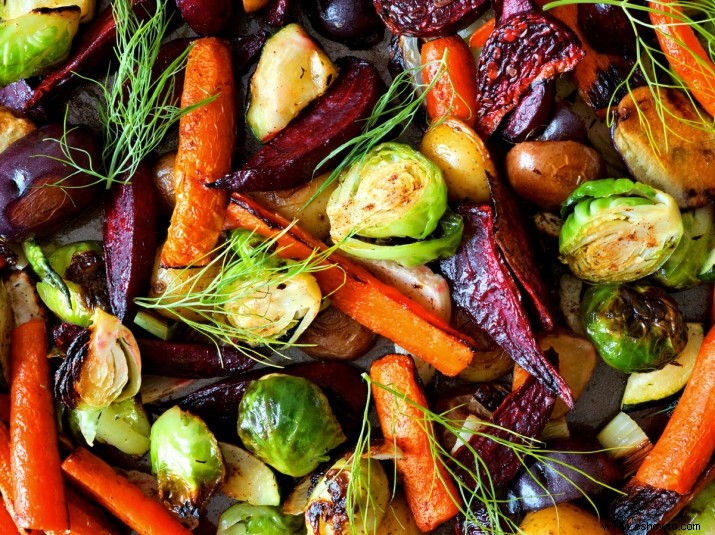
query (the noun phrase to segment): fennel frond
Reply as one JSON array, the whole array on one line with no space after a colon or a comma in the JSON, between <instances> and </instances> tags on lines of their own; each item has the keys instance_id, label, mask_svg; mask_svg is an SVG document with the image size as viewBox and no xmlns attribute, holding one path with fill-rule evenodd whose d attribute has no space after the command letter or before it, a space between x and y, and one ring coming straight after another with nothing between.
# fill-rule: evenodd
<instances>
[{"instance_id":1,"label":"fennel frond","mask_svg":"<svg viewBox=\"0 0 715 535\"><path fill-rule=\"evenodd\" d=\"M679 122L715 135L715 119L704 112L688 87L687 83L671 66L664 52L648 38L648 33L656 32L662 34L662 30L650 23L649 13L664 13L663 9L651 2L639 2L632 0L555 0L544 5L544 11L565 5L602 3L622 8L636 36L636 53L634 65L615 92L609 104L608 122L610 127L613 120L612 110L619 104L614 97L624 88L631 96L636 87L640 86L639 79L644 81L654 99L658 121L651 121L633 98L639 120L655 153L660 154L663 149L667 150L667 140L670 135L682 137L673 126L673 122ZM669 0L666 4L674 9L666 13L673 19L672 26L686 25L692 27L698 38L704 46L711 62L715 62L715 3L701 0ZM661 90L675 89L684 92L696 110L697 118L692 120L676 114L662 102ZM715 71L693 50L687 44L676 39L677 44L683 48L690 57L686 61L693 66L697 65L703 76L715 81ZM654 133L659 128L662 132L666 147L659 146ZM711 97L715 99L715 88Z\"/></svg>"},{"instance_id":2,"label":"fennel frond","mask_svg":"<svg viewBox=\"0 0 715 535\"><path fill-rule=\"evenodd\" d=\"M419 409L425 417L419 421L429 439L430 450L435 466L433 478L441 478L440 471L435 467L442 466L455 482L460 493L461 503L456 503L464 520L481 528L483 532L496 535L508 532L518 532L518 524L504 511L508 501L494 484L486 462L469 443L470 437L482 437L490 439L513 452L525 470L529 471L530 464L537 461L550 465L553 470L578 490L598 514L596 503L569 477L568 472L575 473L608 490L622 494L619 490L604 483L577 467L547 455L558 451L546 448L542 441L521 435L503 427L484 421L474 429L466 428L462 422L449 417L449 412L438 414L416 403L400 392L372 380L366 373L362 375L368 386L368 401L365 411L363 424L353 459L354 464L369 448L371 425L368 418L372 388L379 388L388 392L398 401ZM439 426L462 441L475 460L476 470L459 462L448 449L439 442L431 430L433 426ZM361 511L370 506L370 503L358 504L349 484L348 489L348 504L355 504L347 511ZM499 431L506 434L508 438L500 437L489 431ZM480 518L476 513L481 508L487 518ZM551 496L548 490L542 486L544 496ZM594 451L570 452L573 453L595 453ZM536 482L540 481L538 477L533 477Z\"/></svg>"},{"instance_id":3,"label":"fennel frond","mask_svg":"<svg viewBox=\"0 0 715 535\"><path fill-rule=\"evenodd\" d=\"M116 73L101 80L79 76L94 85L98 92L97 111L102 124L104 148L102 154L101 168L90 163L89 168L82 167L73 157L65 137L60 139L66 159L65 163L79 172L83 172L95 178L98 183L105 183L108 190L115 182L127 182L136 171L141 161L157 147L171 128L183 115L208 102L211 98L187 108L180 108L173 104L176 74L185 67L189 48L181 54L161 73L154 72L154 66L159 54L162 42L169 29L170 18L167 14L167 0L157 0L155 12L146 17L139 17L134 11L131 0L115 0L112 5L114 19L116 23L116 40L115 53L118 65Z\"/></svg>"},{"instance_id":4,"label":"fennel frond","mask_svg":"<svg viewBox=\"0 0 715 535\"><path fill-rule=\"evenodd\" d=\"M207 264L200 267L192 265L176 270L187 275L174 278L175 284L170 284L160 296L135 299L138 306L158 311L180 321L218 345L228 345L259 361L267 361L267 357L258 350L263 346L277 353L293 347L301 347L295 340L298 336L266 335L262 329L271 323L270 319L251 316L251 326L246 326L233 320L235 304L264 294L269 300L272 289L285 285L297 276L327 269L341 269L336 265L324 263L335 248L330 248L321 252L315 251L306 259L298 261L285 261L280 258L281 248L277 245L282 235L290 230L290 226L274 238L265 240L248 231L232 231L226 241L197 262L209 260ZM302 319L291 316L287 319L292 329L300 326Z\"/></svg>"}]
</instances>

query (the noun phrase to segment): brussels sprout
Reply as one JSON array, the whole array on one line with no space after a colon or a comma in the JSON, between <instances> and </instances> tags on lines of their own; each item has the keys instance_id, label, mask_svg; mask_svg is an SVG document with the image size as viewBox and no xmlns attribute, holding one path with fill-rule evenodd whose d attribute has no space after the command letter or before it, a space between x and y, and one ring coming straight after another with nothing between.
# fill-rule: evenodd
<instances>
[{"instance_id":1,"label":"brussels sprout","mask_svg":"<svg viewBox=\"0 0 715 535\"><path fill-rule=\"evenodd\" d=\"M407 145L391 142L376 146L361 159L344 171L340 178L341 184L332 194L327 207L327 212L331 225L331 237L337 243L349 236L355 235L368 238L410 238L420 240L427 238L436 228L447 207L447 188L441 170L431 161Z\"/></svg>"},{"instance_id":2,"label":"brussels sprout","mask_svg":"<svg viewBox=\"0 0 715 535\"><path fill-rule=\"evenodd\" d=\"M633 281L652 274L665 263L677 246L683 234L683 224L677 205L671 196L644 184L625 179L605 179L585 182L572 193L562 207L562 216L566 218L559 238L559 250L562 262L567 263L575 275L587 281L599 283L616 283Z\"/></svg>"},{"instance_id":3,"label":"brussels sprout","mask_svg":"<svg viewBox=\"0 0 715 535\"><path fill-rule=\"evenodd\" d=\"M278 507L264 506L256 506L245 503L238 503L223 512L219 518L217 535L300 535L306 533L302 517L298 516L283 515Z\"/></svg>"},{"instance_id":4,"label":"brussels sprout","mask_svg":"<svg viewBox=\"0 0 715 535\"><path fill-rule=\"evenodd\" d=\"M380 461L363 457L356 467L351 455L340 459L328 470L315 487L309 498L305 514L306 523L309 535L365 535L378 533L378 529L390 501L390 487L385 473Z\"/></svg>"},{"instance_id":5,"label":"brussels sprout","mask_svg":"<svg viewBox=\"0 0 715 535\"><path fill-rule=\"evenodd\" d=\"M684 317L673 298L660 288L652 285L637 284L614 286L592 286L585 293L581 304L586 333L605 362L616 369L627 373L648 371L662 368L676 357L687 345L687 327Z\"/></svg>"},{"instance_id":6,"label":"brussels sprout","mask_svg":"<svg viewBox=\"0 0 715 535\"><path fill-rule=\"evenodd\" d=\"M217 441L205 423L198 417L188 413L175 406L164 413L152 425L150 434L151 448L150 452L152 472L157 478L160 496L170 508L183 517L197 517L199 511L206 503L225 476L225 468L221 452Z\"/></svg>"},{"instance_id":7,"label":"brussels sprout","mask_svg":"<svg viewBox=\"0 0 715 535\"><path fill-rule=\"evenodd\" d=\"M23 242L23 248L30 264L41 280L37 285L37 291L46 306L63 321L86 327L90 325L94 308L99 305L107 309L106 282L102 247L99 242L81 242L64 245L57 249L46 259L41 249L31 238Z\"/></svg>"},{"instance_id":8,"label":"brussels sprout","mask_svg":"<svg viewBox=\"0 0 715 535\"><path fill-rule=\"evenodd\" d=\"M134 397L138 393L141 382L141 364L138 345L131 331L121 323L119 319L97 308L93 314L90 328L77 338L71 345L67 352L67 356L58 370L55 382L55 394L58 400L70 407L103 409L113 402Z\"/></svg>"},{"instance_id":9,"label":"brussels sprout","mask_svg":"<svg viewBox=\"0 0 715 535\"><path fill-rule=\"evenodd\" d=\"M79 7L81 16L80 22L83 23L87 22L93 18L96 10L96 0L12 0L0 3L0 19L7 20L16 18L41 8L50 8L54 9L60 7L75 6Z\"/></svg>"},{"instance_id":10,"label":"brussels sprout","mask_svg":"<svg viewBox=\"0 0 715 535\"><path fill-rule=\"evenodd\" d=\"M654 273L653 277L658 283L674 290L684 290L698 285L701 281L698 275L709 253L712 234L713 220L713 208L710 204L700 208L682 213L684 232L683 236L674 252L662 266Z\"/></svg>"},{"instance_id":11,"label":"brussels sprout","mask_svg":"<svg viewBox=\"0 0 715 535\"><path fill-rule=\"evenodd\" d=\"M69 53L73 39L78 30L81 13L79 6L73 6L49 10L37 10L13 19L0 22L0 79L0 88L18 80L39 74L46 68L64 60Z\"/></svg>"},{"instance_id":12,"label":"brussels sprout","mask_svg":"<svg viewBox=\"0 0 715 535\"><path fill-rule=\"evenodd\" d=\"M346 438L324 394L316 385L304 378L278 374L271 374L250 383L239 405L238 424L238 433L245 447L259 458L280 472L295 477L306 475L328 459L328 452L344 442Z\"/></svg>"},{"instance_id":13,"label":"brussels sprout","mask_svg":"<svg viewBox=\"0 0 715 535\"><path fill-rule=\"evenodd\" d=\"M448 210L439 222L439 230L423 241L416 241L411 243L395 245L384 245L368 242L353 238L347 238L341 243L340 248L351 255L372 260L392 260L405 267L413 267L423 265L436 259L447 258L454 255L460 243L464 226L461 216Z\"/></svg>"},{"instance_id":14,"label":"brussels sprout","mask_svg":"<svg viewBox=\"0 0 715 535\"><path fill-rule=\"evenodd\" d=\"M122 401L113 403L104 409L84 408L76 408L69 412L69 421L71 429L77 434L81 434L89 446L93 446L95 441L112 446L129 455L143 456L150 448L149 436L151 427L148 417L141 404L134 397Z\"/></svg>"}]
</instances>

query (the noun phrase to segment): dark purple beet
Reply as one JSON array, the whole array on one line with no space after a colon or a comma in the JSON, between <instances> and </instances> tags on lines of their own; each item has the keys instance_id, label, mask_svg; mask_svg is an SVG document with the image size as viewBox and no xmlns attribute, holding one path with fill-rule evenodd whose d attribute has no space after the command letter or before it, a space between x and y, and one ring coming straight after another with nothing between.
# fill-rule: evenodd
<instances>
[{"instance_id":1,"label":"dark purple beet","mask_svg":"<svg viewBox=\"0 0 715 535\"><path fill-rule=\"evenodd\" d=\"M53 124L37 129L17 141L0 154L0 235L10 239L17 239L29 234L44 235L50 233L76 216L93 203L101 187L96 178L83 173L75 173L74 169L62 162L67 159L58 140L64 135L63 125ZM88 167L90 162L99 162L99 149L96 136L86 128L79 127L68 130L65 140L71 155L80 166Z\"/></svg>"},{"instance_id":2,"label":"dark purple beet","mask_svg":"<svg viewBox=\"0 0 715 535\"><path fill-rule=\"evenodd\" d=\"M176 0L176 4L180 12L182 17L193 30L200 35L206 35L218 33L226 29L231 24L233 11L233 0Z\"/></svg>"},{"instance_id":3,"label":"dark purple beet","mask_svg":"<svg viewBox=\"0 0 715 535\"><path fill-rule=\"evenodd\" d=\"M552 116L543 132L537 139L541 141L575 141L581 143L587 142L587 130L580 117L573 112L567 105L562 102L558 102Z\"/></svg>"},{"instance_id":4,"label":"dark purple beet","mask_svg":"<svg viewBox=\"0 0 715 535\"><path fill-rule=\"evenodd\" d=\"M469 25L488 9L490 3L485 0L454 0L443 2L432 0L428 1L420 0L373 0L376 11L393 34L421 37L432 37L452 35L460 29Z\"/></svg>"},{"instance_id":5,"label":"dark purple beet","mask_svg":"<svg viewBox=\"0 0 715 535\"><path fill-rule=\"evenodd\" d=\"M384 32L384 26L377 14L371 0L310 0L303 5L313 26L320 34L332 40L346 44L351 48L367 48L381 42Z\"/></svg>"},{"instance_id":6,"label":"dark purple beet","mask_svg":"<svg viewBox=\"0 0 715 535\"><path fill-rule=\"evenodd\" d=\"M551 114L555 96L555 83L552 79L548 81L533 84L521 98L516 108L505 118L501 128L501 136L513 143L517 143L537 137L545 128Z\"/></svg>"},{"instance_id":7,"label":"dark purple beet","mask_svg":"<svg viewBox=\"0 0 715 535\"><path fill-rule=\"evenodd\" d=\"M236 375L252 368L256 362L237 349L230 347L223 347L219 350L213 345L144 339L139 339L138 342L142 358L143 371L150 374L169 377L192 378L199 379L203 378Z\"/></svg>"},{"instance_id":8,"label":"dark purple beet","mask_svg":"<svg viewBox=\"0 0 715 535\"><path fill-rule=\"evenodd\" d=\"M632 57L635 50L635 41L632 25L621 6L597 3L578 4L578 23L588 43L598 52L626 57Z\"/></svg>"}]
</instances>

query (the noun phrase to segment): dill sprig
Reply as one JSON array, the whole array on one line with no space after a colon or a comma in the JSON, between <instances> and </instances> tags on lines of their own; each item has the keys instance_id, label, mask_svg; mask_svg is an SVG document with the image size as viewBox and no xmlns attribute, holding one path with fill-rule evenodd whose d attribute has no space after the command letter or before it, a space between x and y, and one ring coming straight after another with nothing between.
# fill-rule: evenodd
<instances>
[{"instance_id":1,"label":"dill sprig","mask_svg":"<svg viewBox=\"0 0 715 535\"><path fill-rule=\"evenodd\" d=\"M653 97L658 122L651 121L639 106L634 97L633 101L641 124L655 153L660 154L663 149L667 150L668 136L683 137L673 126L674 122L679 122L706 132L715 134L715 119L703 112L689 89L685 80L672 69L666 56L659 46L652 44L646 36L648 32L662 33L661 29L650 23L647 14L652 13L666 13L673 21L671 25L686 25L692 27L698 37L706 48L711 60L715 61L715 3L698 0L673 0L668 3L673 9L668 11L632 0L555 0L545 5L544 10L572 4L583 4L602 3L622 8L636 36L636 52L634 65L614 93L609 104L608 122L610 127L614 119L610 111L619 104L614 97L624 89L632 96L634 90L645 82ZM697 115L696 119L691 120L675 113L663 103L661 92L669 89L676 89L684 92L696 110ZM677 38L676 43L685 49L691 57L690 65L698 65L703 73L711 79L715 80L715 71L700 58L697 53ZM661 129L666 146L660 148L654 133L657 129Z\"/></svg>"},{"instance_id":2,"label":"dill sprig","mask_svg":"<svg viewBox=\"0 0 715 535\"><path fill-rule=\"evenodd\" d=\"M602 482L581 469L562 460L553 458L548 455L559 451L546 448L542 441L522 435L511 430L486 421L480 421L476 428L471 429L461 421L449 417L449 411L439 414L434 412L410 399L403 393L372 380L367 373L362 375L368 386L368 401L365 409L363 423L352 461L353 476L347 490L347 511L360 513L375 504L357 502L360 478L365 476L359 471L359 460L369 448L371 429L369 418L369 408L372 389L379 388L393 395L397 408L401 402L420 410L423 416L419 422L428 438L435 469L431 477L445 484L439 467L443 467L457 486L461 499L460 503L454 501L465 521L480 527L485 533L503 534L504 528L518 533L518 527L514 520L503 511L508 501L501 497L499 490L495 486L486 462L469 443L470 437L484 437L512 451L525 470L530 473L531 462L539 462L550 465L554 472L580 491L598 514L598 509L590 497L571 478L567 472L575 473L604 488L620 494L621 491ZM439 426L458 439L474 458L476 469L465 465L458 460L437 439L433 431L434 426ZM545 497L553 496L540 482L540 478L532 474L533 478L542 489ZM487 514L486 522L474 513L480 508ZM509 438L503 438L492 432L499 431ZM588 454L596 451L571 452ZM351 516L350 525L354 527L354 520ZM358 478L352 487L354 477Z\"/></svg>"},{"instance_id":3,"label":"dill sprig","mask_svg":"<svg viewBox=\"0 0 715 535\"><path fill-rule=\"evenodd\" d=\"M80 76L98 88L99 95L97 105L99 118L103 126L104 146L102 153L102 169L93 169L92 161L86 169L76 161L66 141L66 135L60 140L67 163L78 172L83 172L106 184L107 189L115 182L125 183L136 171L141 161L157 148L172 126L185 114L209 101L212 97L193 106L182 108L175 106L173 102L177 75L185 66L190 47L180 55L161 73L154 72L154 65L157 59L163 39L169 28L170 18L167 14L166 0L157 0L156 11L147 18L137 16L132 7L131 0L115 0L112 5L114 19L116 23L116 40L115 53L118 63L116 73L111 77L109 73L102 81ZM68 130L65 116L65 133Z\"/></svg>"},{"instance_id":4,"label":"dill sprig","mask_svg":"<svg viewBox=\"0 0 715 535\"><path fill-rule=\"evenodd\" d=\"M180 273L160 296L135 299L140 307L165 312L205 336L217 345L229 345L257 360L267 362L267 357L258 350L262 346L278 353L292 347L301 347L295 340L296 334L286 339L281 334L266 335L261 332L272 321L266 318L248 327L242 326L231 320L235 312L231 310L235 304L262 294L269 295L275 288L287 283L299 275L338 267L324 262L334 249L317 250L301 261L286 261L280 258L282 248L278 246L279 239L290 230L290 226L275 237L265 240L248 231L232 231L227 240L205 256L180 271L190 275L184 276ZM300 327L301 320L291 318L291 326Z\"/></svg>"}]
</instances>

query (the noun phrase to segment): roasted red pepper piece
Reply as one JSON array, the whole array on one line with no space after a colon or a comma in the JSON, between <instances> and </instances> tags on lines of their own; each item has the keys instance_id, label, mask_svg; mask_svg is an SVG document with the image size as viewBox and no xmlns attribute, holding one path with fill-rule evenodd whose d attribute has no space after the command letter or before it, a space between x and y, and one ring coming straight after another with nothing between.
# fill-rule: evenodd
<instances>
[{"instance_id":1,"label":"roasted red pepper piece","mask_svg":"<svg viewBox=\"0 0 715 535\"><path fill-rule=\"evenodd\" d=\"M77 74L83 74L109 60L113 53L116 37L116 26L111 5L110 5L92 21L82 34L72 56L64 63L58 66L46 75L35 89L32 97L25 102L24 109L29 110L70 80L75 79ZM156 5L154 0L132 0L132 6L134 10L140 17L147 16L155 10Z\"/></svg>"},{"instance_id":2,"label":"roasted red pepper piece","mask_svg":"<svg viewBox=\"0 0 715 535\"><path fill-rule=\"evenodd\" d=\"M492 208L467 203L457 210L464 218L465 236L458 252L452 257L440 263L441 270L450 283L454 302L462 308L474 323L483 330L523 368L533 375L553 393L561 396L568 406L573 407L573 399L570 389L558 372L547 360L537 344L526 313L522 305L520 294L505 262L500 255L494 236Z\"/></svg>"},{"instance_id":3,"label":"roasted red pepper piece","mask_svg":"<svg viewBox=\"0 0 715 535\"><path fill-rule=\"evenodd\" d=\"M351 56L338 62L341 71L339 76L326 93L248 160L242 168L218 180L209 186L242 192L280 190L297 186L311 179L317 165L337 147L361 133L366 118L370 116L375 105L386 88L374 66L366 61Z\"/></svg>"},{"instance_id":4,"label":"roasted red pepper piece","mask_svg":"<svg viewBox=\"0 0 715 535\"><path fill-rule=\"evenodd\" d=\"M423 37L432 37L452 35L478 18L490 5L486 0L454 0L445 2L417 0L373 0L376 11L383 21L393 34Z\"/></svg>"},{"instance_id":5,"label":"roasted red pepper piece","mask_svg":"<svg viewBox=\"0 0 715 535\"><path fill-rule=\"evenodd\" d=\"M544 283L541 275L542 271L539 266L533 247L534 240L530 236L516 197L501 180L492 176L489 181L491 194L494 205L494 214L495 240L509 267L525 292L529 296L538 316L542 328L547 331L553 329L554 325L553 315L549 303L548 289Z\"/></svg>"},{"instance_id":6,"label":"roasted red pepper piece","mask_svg":"<svg viewBox=\"0 0 715 535\"><path fill-rule=\"evenodd\" d=\"M145 339L138 339L138 343L142 359L142 368L144 373L168 377L191 378L196 379L236 375L252 368L256 362L241 351L232 347L221 347L219 351L215 345Z\"/></svg>"},{"instance_id":7,"label":"roasted red pepper piece","mask_svg":"<svg viewBox=\"0 0 715 535\"><path fill-rule=\"evenodd\" d=\"M530 0L508 0L497 8L497 24L481 53L478 66L477 131L486 139L495 132L503 118L518 104L522 96L534 82L551 79L562 73L570 71L585 56L576 36L559 22L540 12Z\"/></svg>"},{"instance_id":8,"label":"roasted red pepper piece","mask_svg":"<svg viewBox=\"0 0 715 535\"><path fill-rule=\"evenodd\" d=\"M113 314L123 321L132 319L136 311L135 298L145 294L149 288L157 242L157 228L158 200L150 169L146 164L142 164L126 184L115 185L105 206L105 215L103 225L103 233L108 292Z\"/></svg>"},{"instance_id":9,"label":"roasted red pepper piece","mask_svg":"<svg viewBox=\"0 0 715 535\"><path fill-rule=\"evenodd\" d=\"M529 377L522 387L510 394L500 405L493 414L490 420L494 427L488 426L482 429L484 434L472 435L468 442L472 449L462 446L455 452L454 457L458 466L456 470L458 476L466 485L473 487L482 484L460 467L467 467L472 474L480 474L482 482L488 477L495 489L502 488L512 480L522 468L522 463L513 450L496 442L485 435L516 443L524 443L517 436L532 438L539 436L549 418L556 399L544 385ZM484 528L490 527L490 520L481 503L475 500L472 504L473 512ZM458 533L477 534L484 533L485 530L462 519L457 526ZM474 452L480 457L482 462L477 463Z\"/></svg>"}]
</instances>

